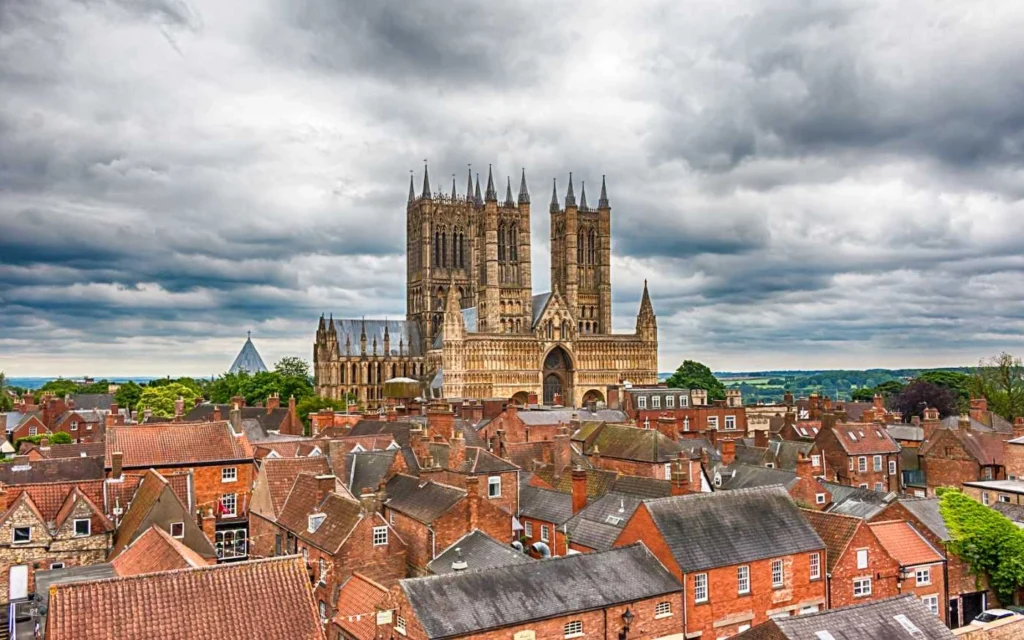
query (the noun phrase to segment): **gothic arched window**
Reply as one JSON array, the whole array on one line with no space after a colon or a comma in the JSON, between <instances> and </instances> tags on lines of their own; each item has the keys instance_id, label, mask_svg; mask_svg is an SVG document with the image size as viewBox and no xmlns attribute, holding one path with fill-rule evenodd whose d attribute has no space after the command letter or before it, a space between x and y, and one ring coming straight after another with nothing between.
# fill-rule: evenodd
<instances>
[{"instance_id":1,"label":"gothic arched window","mask_svg":"<svg viewBox=\"0 0 1024 640\"><path fill-rule=\"evenodd\" d=\"M581 229L578 233L577 244L577 264L583 264L584 256L584 249L585 233Z\"/></svg>"},{"instance_id":2,"label":"gothic arched window","mask_svg":"<svg viewBox=\"0 0 1024 640\"><path fill-rule=\"evenodd\" d=\"M460 231L458 235L458 264L459 268L465 268L465 245L464 232Z\"/></svg>"},{"instance_id":3,"label":"gothic arched window","mask_svg":"<svg viewBox=\"0 0 1024 640\"><path fill-rule=\"evenodd\" d=\"M434 239L434 267L440 266L441 238L440 232L435 230Z\"/></svg>"},{"instance_id":4,"label":"gothic arched window","mask_svg":"<svg viewBox=\"0 0 1024 640\"><path fill-rule=\"evenodd\" d=\"M597 253L596 232L592 229L589 235L589 252L590 250L589 263L592 264L597 264Z\"/></svg>"},{"instance_id":5,"label":"gothic arched window","mask_svg":"<svg viewBox=\"0 0 1024 640\"><path fill-rule=\"evenodd\" d=\"M505 256L506 248L505 250L506 240L505 235L506 231L504 223L499 224L498 237L498 261L505 261Z\"/></svg>"},{"instance_id":6,"label":"gothic arched window","mask_svg":"<svg viewBox=\"0 0 1024 640\"><path fill-rule=\"evenodd\" d=\"M518 251L517 247L518 243L518 231L516 225L512 224L509 229L509 251L511 260L517 261L518 257Z\"/></svg>"},{"instance_id":7,"label":"gothic arched window","mask_svg":"<svg viewBox=\"0 0 1024 640\"><path fill-rule=\"evenodd\" d=\"M448 254L447 249L447 239L446 232L442 230L441 235L441 254L440 267L447 267L447 258Z\"/></svg>"}]
</instances>

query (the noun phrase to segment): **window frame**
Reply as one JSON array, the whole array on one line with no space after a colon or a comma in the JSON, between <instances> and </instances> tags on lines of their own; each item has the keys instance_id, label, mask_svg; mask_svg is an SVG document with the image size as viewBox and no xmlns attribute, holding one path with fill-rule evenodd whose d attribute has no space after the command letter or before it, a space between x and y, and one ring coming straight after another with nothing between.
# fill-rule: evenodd
<instances>
[{"instance_id":1,"label":"window frame","mask_svg":"<svg viewBox=\"0 0 1024 640\"><path fill-rule=\"evenodd\" d=\"M932 594L930 595L926 595L921 597L921 601L924 606L935 615L938 615L939 611L938 602L938 594Z\"/></svg>"},{"instance_id":2,"label":"window frame","mask_svg":"<svg viewBox=\"0 0 1024 640\"><path fill-rule=\"evenodd\" d=\"M488 499L496 499L501 498L502 489L501 484L501 475L488 476ZM494 487L498 488L495 493Z\"/></svg>"},{"instance_id":3,"label":"window frame","mask_svg":"<svg viewBox=\"0 0 1024 640\"><path fill-rule=\"evenodd\" d=\"M183 539L185 536L185 532L184 521L178 521L169 523L168 530L169 535L173 538L178 539ZM174 531L175 527L180 527L180 535L175 535Z\"/></svg>"},{"instance_id":4,"label":"window frame","mask_svg":"<svg viewBox=\"0 0 1024 640\"><path fill-rule=\"evenodd\" d=\"M737 567L737 595L750 595L750 569L749 565L741 565Z\"/></svg>"},{"instance_id":5,"label":"window frame","mask_svg":"<svg viewBox=\"0 0 1024 640\"><path fill-rule=\"evenodd\" d=\"M897 462L894 460L889 460L888 465L889 475L896 475L897 471Z\"/></svg>"},{"instance_id":6,"label":"window frame","mask_svg":"<svg viewBox=\"0 0 1024 640\"><path fill-rule=\"evenodd\" d=\"M73 522L74 537L78 538L83 537L88 537L92 535L91 528L91 519L87 518L76 518ZM79 533L79 524L85 522L85 533Z\"/></svg>"},{"instance_id":7,"label":"window frame","mask_svg":"<svg viewBox=\"0 0 1024 640\"><path fill-rule=\"evenodd\" d=\"M827 497L825 493L816 493L815 498L816 504L821 505L826 504Z\"/></svg>"},{"instance_id":8,"label":"window frame","mask_svg":"<svg viewBox=\"0 0 1024 640\"><path fill-rule=\"evenodd\" d=\"M781 558L772 559L771 568L772 588L776 589L784 587L785 583L784 563ZM775 577L777 573L779 577Z\"/></svg>"},{"instance_id":9,"label":"window frame","mask_svg":"<svg viewBox=\"0 0 1024 640\"><path fill-rule=\"evenodd\" d=\"M670 601L663 601L656 604L655 608L654 619L660 619L667 618L673 615Z\"/></svg>"},{"instance_id":10,"label":"window frame","mask_svg":"<svg viewBox=\"0 0 1024 640\"><path fill-rule=\"evenodd\" d=\"M881 472L883 467L882 462L882 455L873 455L873 472Z\"/></svg>"},{"instance_id":11,"label":"window frame","mask_svg":"<svg viewBox=\"0 0 1024 640\"><path fill-rule=\"evenodd\" d=\"M530 521L526 521L522 524L524 524L524 535L528 538L533 539L533 523Z\"/></svg>"},{"instance_id":12,"label":"window frame","mask_svg":"<svg viewBox=\"0 0 1024 640\"><path fill-rule=\"evenodd\" d=\"M867 472L867 456L859 456L857 463L858 467L857 468L858 472L863 473Z\"/></svg>"},{"instance_id":13,"label":"window frame","mask_svg":"<svg viewBox=\"0 0 1024 640\"><path fill-rule=\"evenodd\" d=\"M736 416L731 415L727 415L724 420L725 430L736 430L737 427L736 422Z\"/></svg>"},{"instance_id":14,"label":"window frame","mask_svg":"<svg viewBox=\"0 0 1024 640\"><path fill-rule=\"evenodd\" d=\"M32 540L32 526L15 526L12 530L12 544L17 545L30 543ZM18 540L18 534L19 530L27 530L27 537L22 540Z\"/></svg>"},{"instance_id":15,"label":"window frame","mask_svg":"<svg viewBox=\"0 0 1024 640\"><path fill-rule=\"evenodd\" d=\"M661 409L661 396L654 394L651 399L651 403L652 409Z\"/></svg>"},{"instance_id":16,"label":"window frame","mask_svg":"<svg viewBox=\"0 0 1024 640\"><path fill-rule=\"evenodd\" d=\"M54 562L49 565L49 570L64 569L65 567L65 563L63 562Z\"/></svg>"},{"instance_id":17,"label":"window frame","mask_svg":"<svg viewBox=\"0 0 1024 640\"><path fill-rule=\"evenodd\" d=\"M237 482L238 478L237 467L221 467L221 483L228 483Z\"/></svg>"},{"instance_id":18,"label":"window frame","mask_svg":"<svg viewBox=\"0 0 1024 640\"><path fill-rule=\"evenodd\" d=\"M699 573L694 575L694 583L693 587L695 603L703 603L708 602L709 596L708 573ZM703 596L699 595L703 592Z\"/></svg>"},{"instance_id":19,"label":"window frame","mask_svg":"<svg viewBox=\"0 0 1024 640\"><path fill-rule=\"evenodd\" d=\"M857 569L867 569L870 563L869 556L869 548L860 548L856 550L856 565ZM863 553L863 564L861 561L862 555Z\"/></svg>"},{"instance_id":20,"label":"window frame","mask_svg":"<svg viewBox=\"0 0 1024 640\"><path fill-rule=\"evenodd\" d=\"M713 428L718 429L718 416L707 416L707 429Z\"/></svg>"},{"instance_id":21,"label":"window frame","mask_svg":"<svg viewBox=\"0 0 1024 640\"><path fill-rule=\"evenodd\" d=\"M638 409L645 410L647 409L647 397L644 395L637 395L637 405Z\"/></svg>"},{"instance_id":22,"label":"window frame","mask_svg":"<svg viewBox=\"0 0 1024 640\"><path fill-rule=\"evenodd\" d=\"M819 455L812 455L811 457L812 467L813 467L817 468L821 466L821 456Z\"/></svg>"},{"instance_id":23,"label":"window frame","mask_svg":"<svg viewBox=\"0 0 1024 640\"><path fill-rule=\"evenodd\" d=\"M563 625L563 634L564 638L576 638L584 636L583 620L571 620Z\"/></svg>"},{"instance_id":24,"label":"window frame","mask_svg":"<svg viewBox=\"0 0 1024 640\"><path fill-rule=\"evenodd\" d=\"M931 577L931 566L927 567L920 567L915 570L915 586L929 586L932 584ZM921 580L923 576L924 581Z\"/></svg>"},{"instance_id":25,"label":"window frame","mask_svg":"<svg viewBox=\"0 0 1024 640\"><path fill-rule=\"evenodd\" d=\"M872 578L869 576L864 576L853 578L853 589L852 593L854 598L862 598L872 596ZM866 585L866 589L865 591L864 585Z\"/></svg>"},{"instance_id":26,"label":"window frame","mask_svg":"<svg viewBox=\"0 0 1024 640\"><path fill-rule=\"evenodd\" d=\"M407 635L407 628L406 619L400 614L396 612L395 619L395 623L394 627L397 632L402 635Z\"/></svg>"},{"instance_id":27,"label":"window frame","mask_svg":"<svg viewBox=\"0 0 1024 640\"><path fill-rule=\"evenodd\" d=\"M666 408L671 409L675 409L675 396L670 394L665 397Z\"/></svg>"},{"instance_id":28,"label":"window frame","mask_svg":"<svg viewBox=\"0 0 1024 640\"><path fill-rule=\"evenodd\" d=\"M550 538L550 530L548 525L542 523L541 528L541 534L540 541L543 542L548 543Z\"/></svg>"},{"instance_id":29,"label":"window frame","mask_svg":"<svg viewBox=\"0 0 1024 640\"><path fill-rule=\"evenodd\" d=\"M381 526L374 526L372 530L372 547L387 546L389 542L388 528L385 524Z\"/></svg>"},{"instance_id":30,"label":"window frame","mask_svg":"<svg viewBox=\"0 0 1024 640\"><path fill-rule=\"evenodd\" d=\"M221 495L221 504L225 512L221 515L224 517L237 517L237 493L226 493ZM230 496L231 510L228 509L228 499Z\"/></svg>"},{"instance_id":31,"label":"window frame","mask_svg":"<svg viewBox=\"0 0 1024 640\"><path fill-rule=\"evenodd\" d=\"M820 552L812 552L809 557L809 579L813 581L821 579L821 557Z\"/></svg>"}]
</instances>

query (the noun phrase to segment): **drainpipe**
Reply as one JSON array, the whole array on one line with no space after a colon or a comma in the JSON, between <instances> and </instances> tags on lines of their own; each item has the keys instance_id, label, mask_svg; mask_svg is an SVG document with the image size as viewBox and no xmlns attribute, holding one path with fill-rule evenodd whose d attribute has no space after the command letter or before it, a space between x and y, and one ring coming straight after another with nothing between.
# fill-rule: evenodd
<instances>
[{"instance_id":1,"label":"drainpipe","mask_svg":"<svg viewBox=\"0 0 1024 640\"><path fill-rule=\"evenodd\" d=\"M682 627L683 637L685 638L687 634L688 617L687 604L687 598L686 596L687 590L685 585L686 581L686 574L680 570L680 574L682 586Z\"/></svg>"}]
</instances>

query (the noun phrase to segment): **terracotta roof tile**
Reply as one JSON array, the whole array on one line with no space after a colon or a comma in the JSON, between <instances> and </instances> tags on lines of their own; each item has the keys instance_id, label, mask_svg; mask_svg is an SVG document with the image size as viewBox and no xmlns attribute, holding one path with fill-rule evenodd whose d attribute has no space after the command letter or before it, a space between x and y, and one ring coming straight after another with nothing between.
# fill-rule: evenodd
<instances>
[{"instance_id":1,"label":"terracotta roof tile","mask_svg":"<svg viewBox=\"0 0 1024 640\"><path fill-rule=\"evenodd\" d=\"M153 505L164 495L164 490L169 487L168 481L159 473L151 469L144 477L130 501L130 507L126 509L120 522L109 557L114 558L124 550L127 545L135 539L140 532L140 528ZM172 491L170 495L177 497Z\"/></svg>"},{"instance_id":2,"label":"terracotta roof tile","mask_svg":"<svg viewBox=\"0 0 1024 640\"><path fill-rule=\"evenodd\" d=\"M263 461L257 481L266 483L271 503L272 513L263 515L273 517L279 516L290 491L296 479L301 473L305 473L317 475L330 473L326 457L318 457L308 458L270 458Z\"/></svg>"},{"instance_id":3,"label":"terracotta roof tile","mask_svg":"<svg viewBox=\"0 0 1024 640\"><path fill-rule=\"evenodd\" d=\"M900 447L886 430L880 425L865 423L848 423L838 423L832 430L847 453L856 455L873 454L899 453Z\"/></svg>"},{"instance_id":4,"label":"terracotta roof tile","mask_svg":"<svg viewBox=\"0 0 1024 640\"><path fill-rule=\"evenodd\" d=\"M53 521L57 519L57 515L72 490L77 486L96 506L103 505L103 480L92 480L80 482L59 482L28 485L7 488L9 502L23 492L28 493L32 498L34 503L47 521Z\"/></svg>"},{"instance_id":5,"label":"terracotta roof tile","mask_svg":"<svg viewBox=\"0 0 1024 640\"><path fill-rule=\"evenodd\" d=\"M909 522L901 521L872 523L868 525L886 551L903 566L908 566L941 561L943 557Z\"/></svg>"},{"instance_id":6,"label":"terracotta roof tile","mask_svg":"<svg viewBox=\"0 0 1024 640\"><path fill-rule=\"evenodd\" d=\"M287 638L297 640L320 640L324 638L316 611L307 571L300 557L286 557L77 583L51 586L46 635L50 640L108 640L112 638L216 640L264 640L268 638Z\"/></svg>"},{"instance_id":7,"label":"terracotta roof tile","mask_svg":"<svg viewBox=\"0 0 1024 640\"><path fill-rule=\"evenodd\" d=\"M203 567L209 564L204 558L157 526L153 525L134 541L118 556L112 561L112 565L118 576L128 576L181 569Z\"/></svg>"},{"instance_id":8,"label":"terracotta roof tile","mask_svg":"<svg viewBox=\"0 0 1024 640\"><path fill-rule=\"evenodd\" d=\"M831 573L835 565L841 558L850 542L863 522L860 518L838 514L826 513L808 509L801 510L805 517L826 545L827 553L827 572Z\"/></svg>"},{"instance_id":9,"label":"terracotta roof tile","mask_svg":"<svg viewBox=\"0 0 1024 640\"><path fill-rule=\"evenodd\" d=\"M354 573L342 587L339 593L337 611L333 619L333 623L359 640L371 640L376 638L377 629L374 615L378 609L387 609L388 589L358 573Z\"/></svg>"},{"instance_id":10,"label":"terracotta roof tile","mask_svg":"<svg viewBox=\"0 0 1024 640\"><path fill-rule=\"evenodd\" d=\"M278 523L309 543L332 553L336 552L363 516L360 502L332 493L328 494L321 503L317 498L317 479L313 474L302 473L296 479L278 519ZM309 531L309 516L315 513L325 514L325 518L315 531Z\"/></svg>"},{"instance_id":11,"label":"terracotta roof tile","mask_svg":"<svg viewBox=\"0 0 1024 640\"><path fill-rule=\"evenodd\" d=\"M123 453L123 467L127 469L165 466L179 464L200 464L227 461L253 460L253 449L244 435L235 436L228 422L216 422L118 426L110 427L106 437L106 467L111 467L111 453L119 451Z\"/></svg>"}]
</instances>

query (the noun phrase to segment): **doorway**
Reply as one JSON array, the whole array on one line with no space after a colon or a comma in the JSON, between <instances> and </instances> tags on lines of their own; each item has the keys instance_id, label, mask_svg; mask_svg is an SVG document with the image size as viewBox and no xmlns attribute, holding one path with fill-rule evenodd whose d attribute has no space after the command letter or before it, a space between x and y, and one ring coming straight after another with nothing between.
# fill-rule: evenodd
<instances>
[{"instance_id":1,"label":"doorway","mask_svg":"<svg viewBox=\"0 0 1024 640\"><path fill-rule=\"evenodd\" d=\"M571 374L572 370L571 361L567 352L560 346L556 346L546 356L543 365L543 401L545 405L555 405L556 395L561 398L561 404L571 407Z\"/></svg>"}]
</instances>

